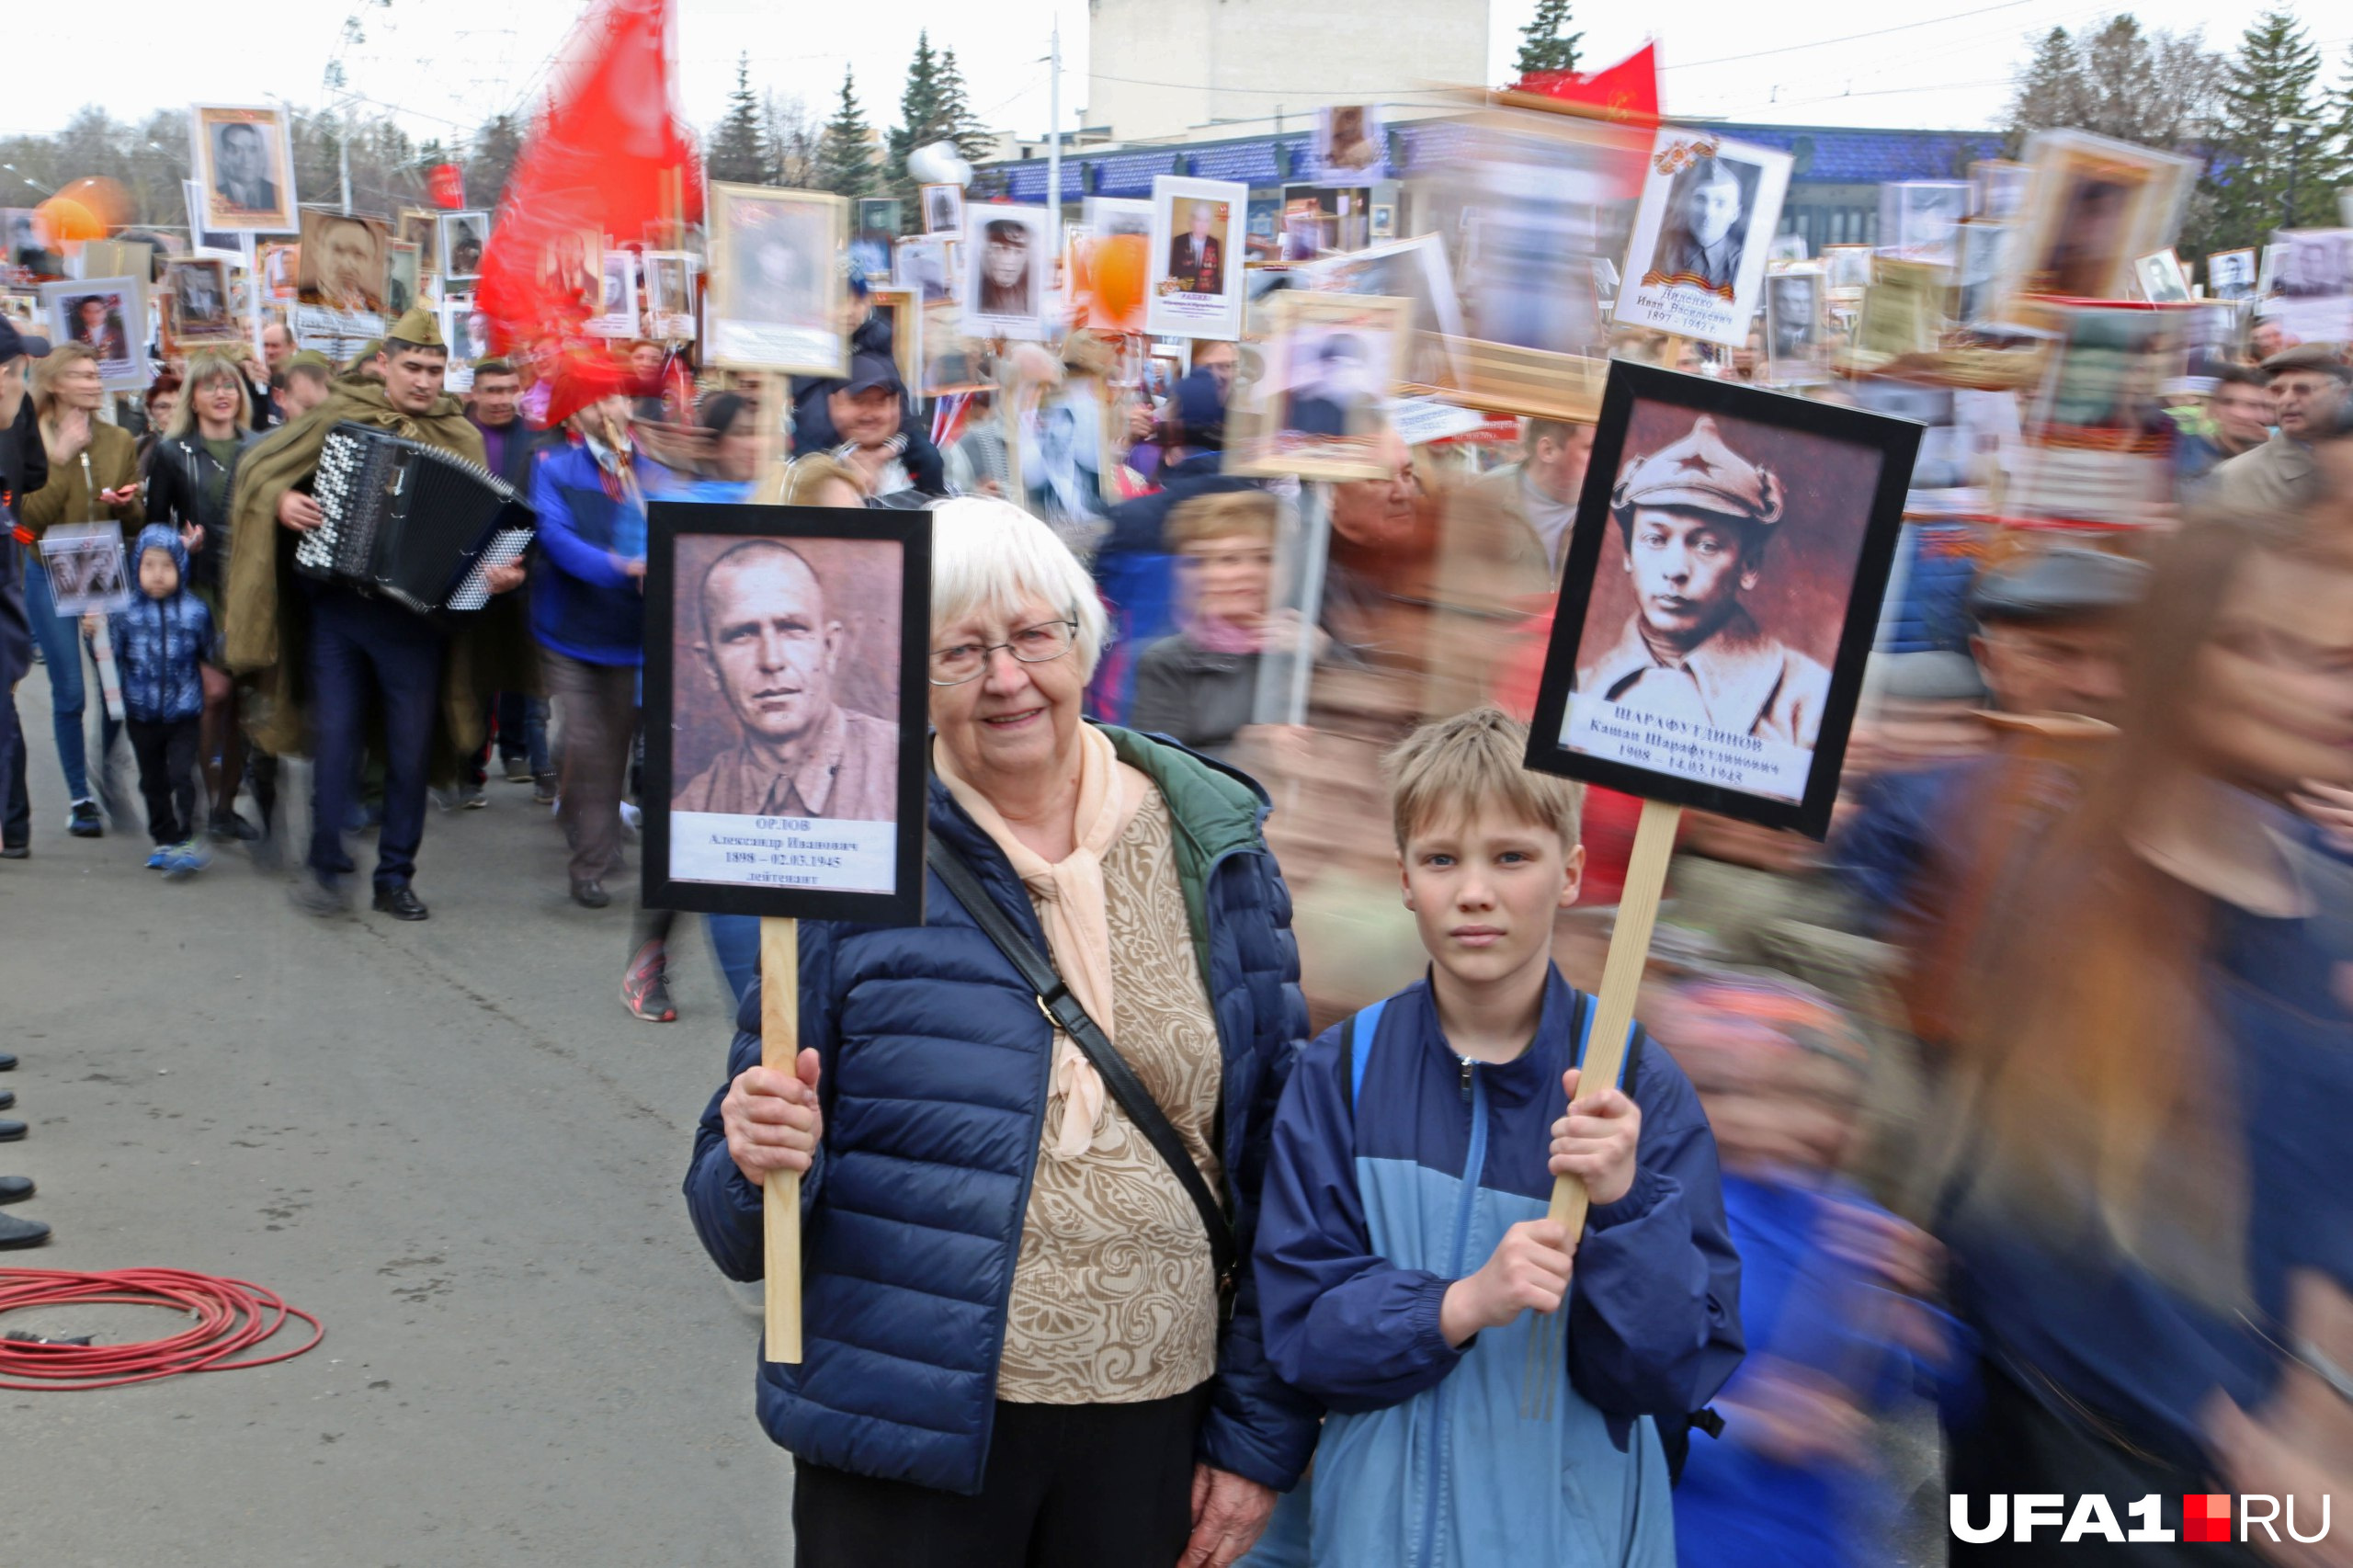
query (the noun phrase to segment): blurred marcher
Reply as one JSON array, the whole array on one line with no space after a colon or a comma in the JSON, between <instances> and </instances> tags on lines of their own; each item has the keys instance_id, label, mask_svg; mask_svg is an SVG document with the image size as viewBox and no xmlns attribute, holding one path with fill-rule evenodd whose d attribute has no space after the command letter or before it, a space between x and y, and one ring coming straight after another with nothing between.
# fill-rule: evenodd
<instances>
[{"instance_id":1,"label":"blurred marcher","mask_svg":"<svg viewBox=\"0 0 2353 1568\"><path fill-rule=\"evenodd\" d=\"M646 506L631 433L625 367L601 353L574 352L558 372L549 412L566 430L569 443L545 452L535 470L532 496L541 562L530 594L531 625L542 653L548 686L562 723L560 814L572 852L568 883L574 902L595 910L611 902L603 880L622 869L620 809L636 727L643 645L643 583L647 562Z\"/></svg>"},{"instance_id":2,"label":"blurred marcher","mask_svg":"<svg viewBox=\"0 0 2353 1568\"><path fill-rule=\"evenodd\" d=\"M468 805L481 804L493 743L508 782L534 784L536 795L545 802L554 800L556 785L549 751L547 699L524 692L499 692L492 699L488 726L494 736L482 752L468 756L461 769L460 798ZM477 362L465 403L468 418L483 439L486 467L528 499L533 491L533 469L540 446L540 435L520 417L521 381L510 360L495 358Z\"/></svg>"},{"instance_id":3,"label":"blurred marcher","mask_svg":"<svg viewBox=\"0 0 2353 1568\"><path fill-rule=\"evenodd\" d=\"M262 379L252 386L254 428L261 430L270 429L299 416L301 410L289 406L280 390L280 379L299 357L291 332L285 324L274 320L267 323L261 331Z\"/></svg>"},{"instance_id":4,"label":"blurred marcher","mask_svg":"<svg viewBox=\"0 0 2353 1568\"><path fill-rule=\"evenodd\" d=\"M1482 479L1478 488L1524 529L1513 557L1541 581L1557 584L1593 445L1594 426L1545 418L1526 419L1521 433L1522 459Z\"/></svg>"},{"instance_id":5,"label":"blurred marcher","mask_svg":"<svg viewBox=\"0 0 2353 1568\"><path fill-rule=\"evenodd\" d=\"M2273 434L2264 445L2216 466L2205 498L2218 510L2244 515L2290 509L2300 491L2315 481L2313 443L2332 426L2353 373L2327 345L2307 344L2275 354L2262 362L2272 400Z\"/></svg>"},{"instance_id":6,"label":"blurred marcher","mask_svg":"<svg viewBox=\"0 0 2353 1568\"><path fill-rule=\"evenodd\" d=\"M917 444L907 431L906 396L895 365L886 355L860 353L853 357L847 378L831 383L826 395L827 415L840 439L828 454L858 472L870 494L881 497L911 488L935 496L947 494L939 456L927 441Z\"/></svg>"},{"instance_id":7,"label":"blurred marcher","mask_svg":"<svg viewBox=\"0 0 2353 1568\"><path fill-rule=\"evenodd\" d=\"M1940 1232L1953 1253L1954 1308L1982 1338L1980 1407L1949 1429L1950 1490L1972 1495L2032 1492L2163 1497L2163 1523L2180 1529L2177 1500L2188 1494L2293 1491L2300 1528L2317 1526L2325 1492L2353 1487L2353 1404L2316 1392L2353 1358L2353 1142L2343 1131L2353 1106L2353 1015L2343 984L2347 931L2323 899L2346 862L2306 811L2317 791L2353 788L2353 443L2338 437L2313 453L2324 492L2291 509L2194 522L2165 545L2126 661L2128 693L2112 750L2002 906L1958 1019L1959 1119L1936 1191ZM2033 1544L1954 1545L1953 1563L2065 1564L2078 1554L2052 1537ZM2223 1547L2139 1551L2136 1562L2228 1561ZM2284 1544L2261 1552L2279 1562L2330 1562Z\"/></svg>"},{"instance_id":8,"label":"blurred marcher","mask_svg":"<svg viewBox=\"0 0 2353 1568\"><path fill-rule=\"evenodd\" d=\"M205 604L187 585L189 557L179 533L168 524L152 523L142 529L131 554L137 589L129 607L107 617L85 617L86 632L108 637L120 676L126 718L153 849L145 865L176 881L203 869L208 858L196 840L195 809L201 776L198 761L206 698L201 671L219 661L214 621ZM243 413L243 382L239 378L239 414Z\"/></svg>"},{"instance_id":9,"label":"blurred marcher","mask_svg":"<svg viewBox=\"0 0 2353 1568\"><path fill-rule=\"evenodd\" d=\"M2269 438L2273 404L2268 375L2260 369L2232 364L2214 367L2213 387L2204 400L2202 429L2185 430L2176 445L2176 486L2188 486L2207 477L2221 463L2259 449Z\"/></svg>"},{"instance_id":10,"label":"blurred marcher","mask_svg":"<svg viewBox=\"0 0 2353 1568\"><path fill-rule=\"evenodd\" d=\"M183 378L174 371L166 370L156 376L141 396L145 416L145 430L136 439L139 471L143 477L151 472L153 450L171 424L181 404Z\"/></svg>"},{"instance_id":11,"label":"blurred marcher","mask_svg":"<svg viewBox=\"0 0 2353 1568\"><path fill-rule=\"evenodd\" d=\"M1831 998L1779 976L1693 973L1651 987L1641 1010L1654 1046L1665 1047L1692 1081L1722 1157L1725 1212L1741 1267L1739 1312L1748 1354L1712 1403L1724 1424L1716 1442L1694 1441L1675 1494L1677 1561L1688 1568L1878 1568L1897 1559L1891 1530L1901 1500L1875 1423L1949 1366L1952 1334L1943 1315L1922 1304L1936 1285L1935 1244L1863 1196L1842 1174L1854 1152L1858 1112L1872 1068L1870 1046Z\"/></svg>"},{"instance_id":12,"label":"blurred marcher","mask_svg":"<svg viewBox=\"0 0 2353 1568\"><path fill-rule=\"evenodd\" d=\"M26 782L28 761L26 738L16 701L17 687L30 669L35 643L27 606L27 572L40 570L38 555L18 546L14 532L24 493L47 483L47 459L29 392L28 379L35 358L47 352L47 340L22 336L12 324L0 318L0 858L22 858L29 854L29 803ZM0 1245L6 1243L6 1229L0 1227Z\"/></svg>"},{"instance_id":13,"label":"blurred marcher","mask_svg":"<svg viewBox=\"0 0 2353 1568\"><path fill-rule=\"evenodd\" d=\"M1163 733L1217 756L1253 718L1262 654L1274 627L1275 547L1281 503L1265 492L1245 491L1199 495L1179 505L1169 513L1164 541L1176 558L1178 631L1148 646L1139 657L1130 723L1143 732Z\"/></svg>"},{"instance_id":14,"label":"blurred marcher","mask_svg":"<svg viewBox=\"0 0 2353 1568\"><path fill-rule=\"evenodd\" d=\"M123 528L126 546L146 519L134 441L127 432L97 417L106 397L96 351L87 345L69 342L37 361L31 399L47 462L47 483L20 497L17 519L33 542L28 545L27 610L45 661L51 687L53 731L69 798L69 830L75 837L99 837L104 833L84 733L85 693L95 683L95 675L85 678L78 621L58 615L49 574L41 566L36 541L53 525L111 520ZM96 783L120 825L130 821L127 802L110 784L108 767L121 732L119 722L102 711Z\"/></svg>"},{"instance_id":15,"label":"blurred marcher","mask_svg":"<svg viewBox=\"0 0 2353 1568\"><path fill-rule=\"evenodd\" d=\"M282 416L280 423L291 422L324 403L329 394L334 368L323 354L312 349L295 353L273 377L273 388ZM282 377L282 388L277 384Z\"/></svg>"}]
</instances>

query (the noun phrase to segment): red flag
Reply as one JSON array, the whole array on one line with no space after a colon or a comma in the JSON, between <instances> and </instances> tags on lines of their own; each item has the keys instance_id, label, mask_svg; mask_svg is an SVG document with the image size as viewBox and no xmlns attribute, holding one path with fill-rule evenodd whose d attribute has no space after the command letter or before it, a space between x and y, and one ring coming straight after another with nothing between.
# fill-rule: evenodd
<instances>
[{"instance_id":1,"label":"red flag","mask_svg":"<svg viewBox=\"0 0 2353 1568\"><path fill-rule=\"evenodd\" d=\"M462 172L458 165L445 163L434 166L428 173L428 192L432 200L439 207L449 210L462 209L465 204Z\"/></svg>"},{"instance_id":2,"label":"red flag","mask_svg":"<svg viewBox=\"0 0 2353 1568\"><path fill-rule=\"evenodd\" d=\"M697 222L702 210L701 174L693 139L675 111L673 55L674 0L598 0L560 53L547 113L527 143L505 190L482 267L474 307L489 318L494 345L503 352L525 342L573 334L590 309L565 258L585 235L604 236L618 245L644 243L651 225Z\"/></svg>"},{"instance_id":3,"label":"red flag","mask_svg":"<svg viewBox=\"0 0 2353 1568\"><path fill-rule=\"evenodd\" d=\"M1601 118L1654 127L1660 119L1654 45L1647 44L1620 63L1591 74L1567 71L1526 74L1515 85L1515 90L1590 107L1601 111Z\"/></svg>"}]
</instances>

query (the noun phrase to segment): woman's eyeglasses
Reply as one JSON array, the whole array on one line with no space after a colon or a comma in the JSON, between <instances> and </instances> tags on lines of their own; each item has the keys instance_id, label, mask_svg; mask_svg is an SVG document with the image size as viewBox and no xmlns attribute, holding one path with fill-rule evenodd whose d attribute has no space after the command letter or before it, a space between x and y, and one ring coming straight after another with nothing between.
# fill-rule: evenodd
<instances>
[{"instance_id":1,"label":"woman's eyeglasses","mask_svg":"<svg viewBox=\"0 0 2353 1568\"><path fill-rule=\"evenodd\" d=\"M965 642L932 650L929 660L929 681L934 686L951 687L967 683L986 672L991 655L1000 649L1007 650L1017 661L1029 665L1048 662L1067 654L1074 645L1077 623L1069 619L1057 619L1016 630L1006 642L998 643Z\"/></svg>"}]
</instances>

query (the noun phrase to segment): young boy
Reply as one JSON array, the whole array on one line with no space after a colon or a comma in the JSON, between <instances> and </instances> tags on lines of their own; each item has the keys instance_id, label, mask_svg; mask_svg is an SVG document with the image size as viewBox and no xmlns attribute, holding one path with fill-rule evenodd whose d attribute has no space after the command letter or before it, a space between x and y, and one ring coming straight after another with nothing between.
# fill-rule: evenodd
<instances>
[{"instance_id":1,"label":"young boy","mask_svg":"<svg viewBox=\"0 0 2353 1568\"><path fill-rule=\"evenodd\" d=\"M1677 1437L1741 1360L1737 1260L1728 1238L1713 1141L1691 1087L1665 1051L1637 1046L1620 1085L1581 1085L1578 1063L1595 1001L1569 987L1549 960L1555 914L1575 900L1582 867L1576 786L1522 768L1528 732L1497 710L1483 710L1419 730L1393 756L1392 809L1406 900L1432 963L1426 979L1327 1032L1305 1051L1284 1094L1273 1132L1255 1267L1267 1350L1279 1374L1329 1408L1313 1473L1311 1553L1318 1568L1479 1568L1540 1562L1549 1568L1673 1568L1673 1516L1661 1422ZM1581 1177L1593 1203L1581 1238L1545 1219L1554 1176Z\"/></svg>"},{"instance_id":2,"label":"young boy","mask_svg":"<svg viewBox=\"0 0 2353 1568\"><path fill-rule=\"evenodd\" d=\"M120 681L129 736L135 755L154 849L146 865L176 880L193 874L208 862L195 840L194 814L203 689L199 665L212 655L216 631L208 608L186 585L188 553L176 530L153 523L140 531L135 547L138 592L127 608L108 618L108 630Z\"/></svg>"}]
</instances>

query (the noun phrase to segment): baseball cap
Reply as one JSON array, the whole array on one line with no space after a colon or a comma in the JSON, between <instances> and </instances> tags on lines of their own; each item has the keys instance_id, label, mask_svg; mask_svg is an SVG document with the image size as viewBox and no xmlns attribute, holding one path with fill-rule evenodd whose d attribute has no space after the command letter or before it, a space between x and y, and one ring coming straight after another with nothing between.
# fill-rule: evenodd
<instances>
[{"instance_id":1,"label":"baseball cap","mask_svg":"<svg viewBox=\"0 0 2353 1568\"><path fill-rule=\"evenodd\" d=\"M2117 612L2136 604L2144 591L2150 570L2144 562L2077 546L2058 546L1987 571L1972 586L1968 607L1980 621L2040 622Z\"/></svg>"},{"instance_id":2,"label":"baseball cap","mask_svg":"<svg viewBox=\"0 0 2353 1568\"><path fill-rule=\"evenodd\" d=\"M45 337L22 333L9 321L0 318L0 362L6 362L21 355L35 358L44 358L50 352L51 345Z\"/></svg>"},{"instance_id":3,"label":"baseball cap","mask_svg":"<svg viewBox=\"0 0 2353 1568\"><path fill-rule=\"evenodd\" d=\"M848 376L834 390L855 394L881 387L899 392L904 389L895 365L887 356L860 351L852 357Z\"/></svg>"}]
</instances>

